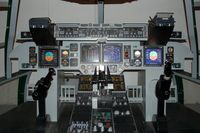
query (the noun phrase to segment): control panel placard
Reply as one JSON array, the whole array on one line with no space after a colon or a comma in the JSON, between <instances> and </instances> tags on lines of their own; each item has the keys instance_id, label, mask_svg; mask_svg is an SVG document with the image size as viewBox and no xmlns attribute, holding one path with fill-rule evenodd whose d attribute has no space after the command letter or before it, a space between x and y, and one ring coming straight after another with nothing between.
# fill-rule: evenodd
<instances>
[{"instance_id":1,"label":"control panel placard","mask_svg":"<svg viewBox=\"0 0 200 133\"><path fill-rule=\"evenodd\" d=\"M57 25L56 23L55 32L56 30L55 37L58 38L63 38L67 39L72 38L72 39L95 38L121 38L133 40L134 39L143 39L147 40L148 34L148 27L146 23L133 23L115 24L88 24L70 23L58 23Z\"/></svg>"}]
</instances>

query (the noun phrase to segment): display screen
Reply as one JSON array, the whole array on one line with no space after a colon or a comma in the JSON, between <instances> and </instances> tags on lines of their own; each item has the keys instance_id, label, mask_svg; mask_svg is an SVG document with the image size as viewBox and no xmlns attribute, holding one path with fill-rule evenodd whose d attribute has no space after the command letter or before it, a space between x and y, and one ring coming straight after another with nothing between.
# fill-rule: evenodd
<instances>
[{"instance_id":1,"label":"display screen","mask_svg":"<svg viewBox=\"0 0 200 133\"><path fill-rule=\"evenodd\" d=\"M85 44L81 44L81 62L84 63L96 63L100 61L100 46L98 44L84 43Z\"/></svg>"},{"instance_id":2,"label":"display screen","mask_svg":"<svg viewBox=\"0 0 200 133\"><path fill-rule=\"evenodd\" d=\"M105 44L103 47L103 61L106 63L118 63L122 62L122 44Z\"/></svg>"},{"instance_id":3,"label":"display screen","mask_svg":"<svg viewBox=\"0 0 200 133\"><path fill-rule=\"evenodd\" d=\"M58 66L58 49L54 48L40 48L39 51L39 66L42 67L54 67Z\"/></svg>"},{"instance_id":4,"label":"display screen","mask_svg":"<svg viewBox=\"0 0 200 133\"><path fill-rule=\"evenodd\" d=\"M148 66L159 66L163 65L163 48L161 47L157 48L145 48L144 51L144 57L145 55L144 60L144 64Z\"/></svg>"}]
</instances>

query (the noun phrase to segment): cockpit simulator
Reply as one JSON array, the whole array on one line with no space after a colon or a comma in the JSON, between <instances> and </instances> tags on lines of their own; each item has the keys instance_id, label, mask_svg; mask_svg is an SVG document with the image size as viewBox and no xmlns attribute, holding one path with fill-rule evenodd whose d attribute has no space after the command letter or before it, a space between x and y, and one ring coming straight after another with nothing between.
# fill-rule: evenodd
<instances>
[{"instance_id":1,"label":"cockpit simulator","mask_svg":"<svg viewBox=\"0 0 200 133\"><path fill-rule=\"evenodd\" d=\"M188 47L175 42L168 42L169 37L158 38L156 32L160 33L168 29L165 34L171 34L174 24L174 20L171 13L158 13L152 21L157 20L158 25L154 25L146 23L99 24L61 23L51 23L49 18L35 18L30 20L30 27L34 42L26 42L26 45L22 44L17 46L11 53L10 58L18 58L19 62L19 70L32 71L32 77L28 84L29 88L36 83L39 77L44 77L50 68L54 68L55 72L54 80L51 83L46 100L46 112L50 117L50 121L54 122L58 122L63 108L66 104L72 104L73 108L70 117L69 123L66 123L65 132L68 133L139 133L135 119L135 115L132 107L136 104L141 107L141 113L144 117L144 122L152 122L158 108L157 105L160 96L154 92L160 89L157 85L157 81L161 81L160 76L164 73L164 69L166 65L165 61L170 61L171 70L175 71L184 69L184 59L191 56ZM176 83L170 75L170 84L167 89L170 92L174 92L168 94L167 102L177 102L177 88ZM37 32L41 33L44 32L43 36L49 39L43 39L37 36ZM28 91L33 91L27 89L27 97L32 96ZM25 51L23 54L18 51Z\"/></svg>"}]
</instances>

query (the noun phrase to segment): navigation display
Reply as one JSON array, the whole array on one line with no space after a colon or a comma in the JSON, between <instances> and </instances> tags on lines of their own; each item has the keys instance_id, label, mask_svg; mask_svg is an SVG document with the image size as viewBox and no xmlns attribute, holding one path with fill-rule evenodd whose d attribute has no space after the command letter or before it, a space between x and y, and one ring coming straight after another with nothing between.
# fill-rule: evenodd
<instances>
[{"instance_id":1,"label":"navigation display","mask_svg":"<svg viewBox=\"0 0 200 133\"><path fill-rule=\"evenodd\" d=\"M98 63L100 60L100 46L98 44L88 43L82 43L81 46L81 62L84 63Z\"/></svg>"},{"instance_id":2,"label":"navigation display","mask_svg":"<svg viewBox=\"0 0 200 133\"><path fill-rule=\"evenodd\" d=\"M163 49L162 47L159 47L155 48L145 48L144 51L144 57L145 55L144 60L144 64L147 66L159 66L163 65Z\"/></svg>"},{"instance_id":3,"label":"navigation display","mask_svg":"<svg viewBox=\"0 0 200 133\"><path fill-rule=\"evenodd\" d=\"M58 66L58 49L56 48L40 48L39 53L39 66L42 67L54 67Z\"/></svg>"},{"instance_id":4,"label":"navigation display","mask_svg":"<svg viewBox=\"0 0 200 133\"><path fill-rule=\"evenodd\" d=\"M118 63L122 62L122 44L118 44L120 43L116 44L107 44L103 45L103 62L108 63Z\"/></svg>"}]
</instances>

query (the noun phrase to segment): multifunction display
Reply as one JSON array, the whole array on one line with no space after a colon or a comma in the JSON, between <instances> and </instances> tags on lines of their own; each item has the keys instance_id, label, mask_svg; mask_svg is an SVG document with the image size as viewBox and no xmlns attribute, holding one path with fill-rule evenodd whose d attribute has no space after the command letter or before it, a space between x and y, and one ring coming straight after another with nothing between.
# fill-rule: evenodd
<instances>
[{"instance_id":1,"label":"multifunction display","mask_svg":"<svg viewBox=\"0 0 200 133\"><path fill-rule=\"evenodd\" d=\"M81 63L97 63L101 62L108 63L121 63L122 61L122 50L123 52L122 44L120 43L109 43L105 44L87 43L82 43L81 46Z\"/></svg>"},{"instance_id":2,"label":"multifunction display","mask_svg":"<svg viewBox=\"0 0 200 133\"><path fill-rule=\"evenodd\" d=\"M147 66L159 66L163 65L163 48L161 47L151 47L149 48L144 48L144 57L145 55L144 60L144 64Z\"/></svg>"},{"instance_id":3,"label":"multifunction display","mask_svg":"<svg viewBox=\"0 0 200 133\"><path fill-rule=\"evenodd\" d=\"M85 43L87 44L81 44L81 62L84 63L93 63L97 62L96 63L100 61L100 45L88 43L89 44Z\"/></svg>"},{"instance_id":4,"label":"multifunction display","mask_svg":"<svg viewBox=\"0 0 200 133\"><path fill-rule=\"evenodd\" d=\"M48 47L41 47L43 48L39 48L39 54L40 52L39 57L39 66L42 67L54 67L58 66L58 54L59 56L58 52L58 48L52 47L46 48Z\"/></svg>"},{"instance_id":5,"label":"multifunction display","mask_svg":"<svg viewBox=\"0 0 200 133\"><path fill-rule=\"evenodd\" d=\"M108 63L118 63L122 62L122 44L107 44L103 46L103 62Z\"/></svg>"}]
</instances>

